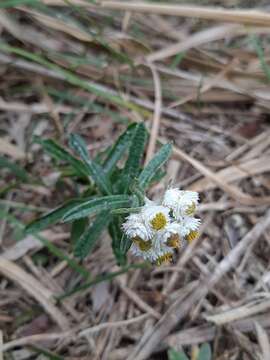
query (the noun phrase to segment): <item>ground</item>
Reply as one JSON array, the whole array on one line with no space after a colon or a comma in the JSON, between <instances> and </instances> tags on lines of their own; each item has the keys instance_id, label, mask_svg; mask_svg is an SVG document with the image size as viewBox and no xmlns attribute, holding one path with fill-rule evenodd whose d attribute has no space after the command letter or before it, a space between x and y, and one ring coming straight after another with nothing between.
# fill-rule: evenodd
<instances>
[{"instance_id":1,"label":"ground","mask_svg":"<svg viewBox=\"0 0 270 360\"><path fill-rule=\"evenodd\" d=\"M168 359L168 349L184 350L192 360L199 360L198 349L204 342L210 345L213 359L270 359L269 318L270 188L269 83L270 79L269 34L270 15L268 1L192 1L167 1L162 8L161 2L107 1L94 4L90 1L60 0L22 1L3 0L0 4L0 137L0 359L98 359L119 360ZM163 142L173 141L173 154L166 167L166 176L148 191L148 197L158 199L170 184L201 193L197 214L202 220L199 237L184 249L179 251L170 265L140 267L141 261L129 255L128 266L119 268L112 253L109 235L105 232L90 255L82 262L72 255L73 244L69 225L59 223L44 230L38 235L25 235L25 225L76 195L86 185L79 181L75 184L66 165L54 162L34 140L34 136L52 139L67 147L70 133L78 133L84 138L93 157L110 146L130 122L144 122L150 135L144 161L148 161ZM82 273L86 271L92 278L81 291L71 292L85 283Z\"/></svg>"}]
</instances>

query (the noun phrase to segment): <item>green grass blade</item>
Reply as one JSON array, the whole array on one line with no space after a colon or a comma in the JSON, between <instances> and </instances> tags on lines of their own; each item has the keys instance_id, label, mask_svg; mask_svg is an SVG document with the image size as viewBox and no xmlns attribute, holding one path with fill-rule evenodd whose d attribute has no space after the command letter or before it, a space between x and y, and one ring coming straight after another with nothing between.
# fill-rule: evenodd
<instances>
[{"instance_id":1,"label":"green grass blade","mask_svg":"<svg viewBox=\"0 0 270 360\"><path fill-rule=\"evenodd\" d=\"M111 219L109 214L108 212L104 212L104 213L99 214L93 223L88 227L87 227L85 231L78 240L75 246L74 254L78 257L82 259L83 259L90 254L90 253L94 247L98 239L101 235L103 231L108 225Z\"/></svg>"},{"instance_id":2,"label":"green grass blade","mask_svg":"<svg viewBox=\"0 0 270 360\"><path fill-rule=\"evenodd\" d=\"M264 50L257 36L253 35L252 37L251 35L251 41L254 47L258 57L260 61L261 67L265 74L268 81L269 83L270 81L270 68L266 61L265 56Z\"/></svg>"},{"instance_id":3,"label":"green grass blade","mask_svg":"<svg viewBox=\"0 0 270 360\"><path fill-rule=\"evenodd\" d=\"M25 182L28 181L29 181L29 177L26 171L20 166L13 162L2 156L0 156L0 168L6 168L10 171L19 179Z\"/></svg>"},{"instance_id":4,"label":"green grass blade","mask_svg":"<svg viewBox=\"0 0 270 360\"><path fill-rule=\"evenodd\" d=\"M139 176L138 181L139 179L139 185L142 189L146 189L149 185L159 169L169 158L171 154L172 150L172 145L170 144L165 144L158 152L150 161L143 170Z\"/></svg>"},{"instance_id":5,"label":"green grass blade","mask_svg":"<svg viewBox=\"0 0 270 360\"><path fill-rule=\"evenodd\" d=\"M147 138L147 132L144 123L140 123L136 125L136 128L132 139L132 143L129 150L129 155L123 170L123 179L121 185L121 190L126 193L133 180L137 177L140 171L141 162L143 155Z\"/></svg>"},{"instance_id":6,"label":"green grass blade","mask_svg":"<svg viewBox=\"0 0 270 360\"><path fill-rule=\"evenodd\" d=\"M66 222L86 217L90 216L94 216L104 211L108 211L117 208L122 207L126 207L130 205L130 200L129 196L123 195L113 195L109 196L106 196L95 199L87 200L81 200L80 204L74 207L63 216L63 221Z\"/></svg>"},{"instance_id":7,"label":"green grass blade","mask_svg":"<svg viewBox=\"0 0 270 360\"><path fill-rule=\"evenodd\" d=\"M89 278L90 274L88 270L87 270L77 263L77 261L64 254L59 248L49 241L43 237L37 234L36 233L36 238L42 242L47 249L53 254L60 259L67 262L68 265L76 271L82 275L87 278Z\"/></svg>"},{"instance_id":8,"label":"green grass blade","mask_svg":"<svg viewBox=\"0 0 270 360\"><path fill-rule=\"evenodd\" d=\"M168 356L169 360L189 360L188 358L183 351L177 351L173 349L170 349L168 352Z\"/></svg>"},{"instance_id":9,"label":"green grass blade","mask_svg":"<svg viewBox=\"0 0 270 360\"><path fill-rule=\"evenodd\" d=\"M0 9L3 8L7 8L16 6L20 5L35 4L39 3L41 1L37 0L5 0L7 1L2 1L2 3L0 3Z\"/></svg>"},{"instance_id":10,"label":"green grass blade","mask_svg":"<svg viewBox=\"0 0 270 360\"><path fill-rule=\"evenodd\" d=\"M60 259L66 261L69 266L77 272L82 275L86 278L89 279L90 274L88 270L85 269L85 268L78 264L76 260L72 259L67 255L66 255L55 245L43 237L37 234L32 235L41 242L42 242L45 247L55 256ZM0 218L2 219L4 218L18 230L22 232L26 233L26 227L18 220L12 215L0 209Z\"/></svg>"},{"instance_id":11,"label":"green grass blade","mask_svg":"<svg viewBox=\"0 0 270 360\"><path fill-rule=\"evenodd\" d=\"M199 354L198 356L198 360L211 360L212 358L211 348L209 344L208 343L204 343L200 348Z\"/></svg>"},{"instance_id":12,"label":"green grass blade","mask_svg":"<svg viewBox=\"0 0 270 360\"><path fill-rule=\"evenodd\" d=\"M125 273L132 269L139 269L149 267L149 263L143 263L139 264L134 264L123 267L121 270L114 272L97 276L97 277L82 285L64 293L64 294L58 297L57 296L57 300L63 300L77 293L85 290L91 287L92 286L105 281L109 281L116 277Z\"/></svg>"},{"instance_id":13,"label":"green grass blade","mask_svg":"<svg viewBox=\"0 0 270 360\"><path fill-rule=\"evenodd\" d=\"M16 54L22 57L44 66L48 69L55 71L58 74L66 81L72 85L77 86L90 92L112 103L123 107L132 110L137 111L144 114L147 113L141 107L136 105L131 102L127 101L119 96L114 94L110 91L99 84L82 79L70 71L63 68L55 64L48 61L44 58L38 55L21 49L17 47L10 46L4 42L0 42L0 49L5 52Z\"/></svg>"},{"instance_id":14,"label":"green grass blade","mask_svg":"<svg viewBox=\"0 0 270 360\"><path fill-rule=\"evenodd\" d=\"M103 165L104 172L107 174L111 174L113 170L114 170L117 163L124 154L128 149L131 143L132 136L136 127L136 124L131 124L124 133L120 135L120 136L108 154L106 159Z\"/></svg>"},{"instance_id":15,"label":"green grass blade","mask_svg":"<svg viewBox=\"0 0 270 360\"><path fill-rule=\"evenodd\" d=\"M95 182L97 186L102 193L107 195L112 194L112 188L110 183L105 173L100 165L94 161L89 158L88 150L86 145L84 141L80 136L76 134L72 134L70 137L70 145L78 154L81 158L83 160L88 172L88 174Z\"/></svg>"},{"instance_id":16,"label":"green grass blade","mask_svg":"<svg viewBox=\"0 0 270 360\"><path fill-rule=\"evenodd\" d=\"M71 209L76 208L81 202L86 200L78 199L74 199L69 201L65 204L53 210L41 217L33 221L26 226L25 230L27 234L38 232L48 227L49 226L53 225L62 219L64 215L68 213Z\"/></svg>"}]
</instances>

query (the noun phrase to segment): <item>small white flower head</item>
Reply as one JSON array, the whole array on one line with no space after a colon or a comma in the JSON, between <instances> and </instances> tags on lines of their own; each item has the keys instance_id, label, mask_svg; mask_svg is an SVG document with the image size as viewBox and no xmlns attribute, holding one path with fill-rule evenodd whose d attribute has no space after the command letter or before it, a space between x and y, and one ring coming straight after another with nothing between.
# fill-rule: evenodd
<instances>
[{"instance_id":1,"label":"small white flower head","mask_svg":"<svg viewBox=\"0 0 270 360\"><path fill-rule=\"evenodd\" d=\"M160 247L160 242L156 241L156 239L155 238L153 242L150 241L146 243L149 243L151 247L143 249L142 248L141 244L135 240L132 244L130 249L133 255L140 257L153 263L161 264L162 262L171 260L172 258L173 252L173 248L171 248L165 245L161 246Z\"/></svg>"},{"instance_id":2,"label":"small white flower head","mask_svg":"<svg viewBox=\"0 0 270 360\"><path fill-rule=\"evenodd\" d=\"M160 205L145 205L142 209L141 215L146 226L152 234L153 236L156 230L157 231L164 229L170 222L170 217L169 215L170 209Z\"/></svg>"},{"instance_id":3,"label":"small white flower head","mask_svg":"<svg viewBox=\"0 0 270 360\"><path fill-rule=\"evenodd\" d=\"M165 193L163 201L163 205L167 207L173 211L173 216L177 219L182 216L193 216L196 210L197 205L199 200L199 195L197 192L191 191L183 191L176 188L172 189L168 189Z\"/></svg>"},{"instance_id":4,"label":"small white flower head","mask_svg":"<svg viewBox=\"0 0 270 360\"><path fill-rule=\"evenodd\" d=\"M141 208L139 213L129 215L126 219L122 226L123 230L128 237L133 241L130 249L132 254L159 265L170 262L173 257L174 250L183 247L186 243L194 240L198 235L198 228L201 221L193 216L197 206L199 199L198 193L191 191L184 191L177 189L168 189L165 193L162 205L157 205L155 202L145 198L145 205Z\"/></svg>"},{"instance_id":5,"label":"small white flower head","mask_svg":"<svg viewBox=\"0 0 270 360\"><path fill-rule=\"evenodd\" d=\"M123 230L127 236L131 239L138 237L139 238L145 241L149 240L151 237L151 235L148 230L144 223L140 212L137 214L131 214L127 217L125 222L122 225Z\"/></svg>"},{"instance_id":6,"label":"small white flower head","mask_svg":"<svg viewBox=\"0 0 270 360\"><path fill-rule=\"evenodd\" d=\"M181 237L185 237L189 235L191 233L189 232L195 231L197 232L199 227L201 223L201 221L200 219L188 216L181 216L183 217L179 218L179 222L181 230L180 231L180 235Z\"/></svg>"},{"instance_id":7,"label":"small white flower head","mask_svg":"<svg viewBox=\"0 0 270 360\"><path fill-rule=\"evenodd\" d=\"M180 234L181 234L181 226L179 223L175 222L174 222L170 224L164 229L162 236L162 240L165 245L171 248L172 248L176 249L181 247L183 244L183 240Z\"/></svg>"}]
</instances>

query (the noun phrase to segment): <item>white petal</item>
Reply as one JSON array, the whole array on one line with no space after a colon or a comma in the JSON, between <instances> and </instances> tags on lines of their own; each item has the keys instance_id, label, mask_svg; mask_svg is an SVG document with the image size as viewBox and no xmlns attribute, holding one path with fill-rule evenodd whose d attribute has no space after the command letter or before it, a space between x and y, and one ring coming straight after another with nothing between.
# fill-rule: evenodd
<instances>
[{"instance_id":1,"label":"white petal","mask_svg":"<svg viewBox=\"0 0 270 360\"><path fill-rule=\"evenodd\" d=\"M177 205L179 199L183 191L182 191L177 188L172 188L174 189L169 189L165 192L163 201L163 205L171 209L173 209L178 206Z\"/></svg>"},{"instance_id":2,"label":"white petal","mask_svg":"<svg viewBox=\"0 0 270 360\"><path fill-rule=\"evenodd\" d=\"M165 217L168 224L170 221L170 217L169 215L170 209L161 205L145 205L142 209L141 215L143 219L145 226L148 228L149 232L153 232L153 228L152 227L151 222L155 217L158 213L162 213Z\"/></svg>"},{"instance_id":3,"label":"white petal","mask_svg":"<svg viewBox=\"0 0 270 360\"><path fill-rule=\"evenodd\" d=\"M122 224L122 228L126 235L130 238L132 238L138 236L142 239L145 240L149 240L151 237L153 235L149 232L142 219L141 214L132 214L127 217L125 222Z\"/></svg>"},{"instance_id":4,"label":"white petal","mask_svg":"<svg viewBox=\"0 0 270 360\"><path fill-rule=\"evenodd\" d=\"M191 231L196 231L199 227L201 223L201 221L200 219L188 216L184 216L180 219L179 223L181 227L181 231L180 233L181 237L187 236Z\"/></svg>"}]
</instances>

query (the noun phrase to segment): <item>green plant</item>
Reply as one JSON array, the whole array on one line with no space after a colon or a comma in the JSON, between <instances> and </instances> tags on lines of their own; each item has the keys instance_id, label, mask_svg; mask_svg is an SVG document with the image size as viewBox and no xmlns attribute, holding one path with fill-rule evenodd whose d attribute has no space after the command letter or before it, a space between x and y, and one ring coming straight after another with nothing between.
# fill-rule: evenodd
<instances>
[{"instance_id":1,"label":"green plant","mask_svg":"<svg viewBox=\"0 0 270 360\"><path fill-rule=\"evenodd\" d=\"M204 343L200 348L198 353L195 358L197 360L211 360L212 358L211 348L209 344L208 343ZM168 356L169 360L189 360L187 356L184 351L177 351L174 349L170 349L168 352Z\"/></svg>"},{"instance_id":2,"label":"green plant","mask_svg":"<svg viewBox=\"0 0 270 360\"><path fill-rule=\"evenodd\" d=\"M79 135L73 134L69 137L69 146L72 151L66 149L51 139L34 138L36 142L40 144L47 153L57 162L62 162L67 166L65 172L74 179L75 183L79 182L85 185L77 198L71 199L52 211L28 224L25 231L29 233L35 233L59 222L72 222L71 237L74 244L74 254L81 259L85 258L93 249L103 231L107 228L112 239L112 246L118 265L126 265L126 255L131 245L131 241L123 232L121 227L126 214L143 205L145 192L153 182L158 181L163 175L161 168L170 156L172 149L171 143L162 146L152 160L143 169L142 160L147 139L147 132L143 123L131 124L110 149L96 156L96 158L91 158L85 142Z\"/></svg>"}]
</instances>

